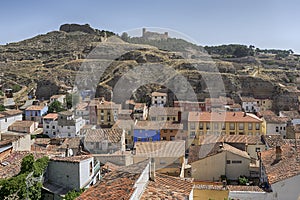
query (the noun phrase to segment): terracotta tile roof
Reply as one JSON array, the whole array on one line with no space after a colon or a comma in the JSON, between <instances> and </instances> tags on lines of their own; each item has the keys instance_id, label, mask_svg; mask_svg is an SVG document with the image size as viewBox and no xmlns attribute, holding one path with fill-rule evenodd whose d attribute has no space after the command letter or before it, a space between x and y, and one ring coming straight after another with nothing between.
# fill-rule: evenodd
<instances>
[{"instance_id":1,"label":"terracotta tile roof","mask_svg":"<svg viewBox=\"0 0 300 200\"><path fill-rule=\"evenodd\" d=\"M262 120L252 114L241 112L190 112L188 117L188 121L192 121L199 122L197 121L206 122L261 122Z\"/></svg>"},{"instance_id":2,"label":"terracotta tile roof","mask_svg":"<svg viewBox=\"0 0 300 200\"><path fill-rule=\"evenodd\" d=\"M73 112L71 111L63 111L58 113L59 115L68 116L72 116L73 114Z\"/></svg>"},{"instance_id":3,"label":"terracotta tile roof","mask_svg":"<svg viewBox=\"0 0 300 200\"><path fill-rule=\"evenodd\" d=\"M157 173L155 179L155 181L148 181L148 184L143 194L140 199L142 200L155 199L188 199L191 192L193 188L193 184L189 181L180 178L174 177L169 176Z\"/></svg>"},{"instance_id":4,"label":"terracotta tile roof","mask_svg":"<svg viewBox=\"0 0 300 200\"><path fill-rule=\"evenodd\" d=\"M113 200L120 199L125 200L129 200L135 190L135 183L139 178L142 172L146 167L150 161L144 161L139 163L119 168L118 170L108 173L95 185L91 187L80 195L76 200L91 200L98 199Z\"/></svg>"},{"instance_id":5,"label":"terracotta tile roof","mask_svg":"<svg viewBox=\"0 0 300 200\"><path fill-rule=\"evenodd\" d=\"M135 157L174 157L178 158L185 155L185 141L156 141L154 142L137 142L135 143L136 153Z\"/></svg>"},{"instance_id":6,"label":"terracotta tile roof","mask_svg":"<svg viewBox=\"0 0 300 200\"><path fill-rule=\"evenodd\" d=\"M30 111L28 110L31 110L36 111L44 109L45 106L41 106L34 105L30 106L24 110Z\"/></svg>"},{"instance_id":7,"label":"terracotta tile roof","mask_svg":"<svg viewBox=\"0 0 300 200\"><path fill-rule=\"evenodd\" d=\"M87 129L85 132L85 137L84 141L87 142L100 142L106 140L107 140L113 143L117 143L121 141L122 133L123 131L120 129L116 129L105 128L101 129Z\"/></svg>"},{"instance_id":8,"label":"terracotta tile roof","mask_svg":"<svg viewBox=\"0 0 300 200\"><path fill-rule=\"evenodd\" d=\"M285 144L285 141L284 141L282 136L278 134L274 135L263 135L262 137L265 142L267 146L267 147L271 148L275 148L278 144L279 145L281 146Z\"/></svg>"},{"instance_id":9,"label":"terracotta tile roof","mask_svg":"<svg viewBox=\"0 0 300 200\"><path fill-rule=\"evenodd\" d=\"M161 129L176 130L182 130L183 128L183 124L181 123L173 123L169 121L165 121L167 122L163 123L163 125Z\"/></svg>"},{"instance_id":10,"label":"terracotta tile roof","mask_svg":"<svg viewBox=\"0 0 300 200\"><path fill-rule=\"evenodd\" d=\"M167 96L167 93L156 92L152 92L151 94L152 98L154 96Z\"/></svg>"},{"instance_id":11,"label":"terracotta tile roof","mask_svg":"<svg viewBox=\"0 0 300 200\"><path fill-rule=\"evenodd\" d=\"M117 165L110 162L106 162L104 166L101 168L111 171L115 171L119 169L121 167Z\"/></svg>"},{"instance_id":12,"label":"terracotta tile roof","mask_svg":"<svg viewBox=\"0 0 300 200\"><path fill-rule=\"evenodd\" d=\"M65 138L63 142L63 143L58 147L62 149L66 149L68 144L69 148L74 149L79 148L81 140L81 138L77 137L73 137L75 138Z\"/></svg>"},{"instance_id":13,"label":"terracotta tile roof","mask_svg":"<svg viewBox=\"0 0 300 200\"><path fill-rule=\"evenodd\" d=\"M260 188L261 187L255 186L251 186L235 185L228 185L227 188L231 191L242 191L257 192L263 192L265 191Z\"/></svg>"},{"instance_id":14,"label":"terracotta tile roof","mask_svg":"<svg viewBox=\"0 0 300 200\"><path fill-rule=\"evenodd\" d=\"M241 100L244 102L257 102L257 99L256 99L252 97L241 97Z\"/></svg>"},{"instance_id":15,"label":"terracotta tile roof","mask_svg":"<svg viewBox=\"0 0 300 200\"><path fill-rule=\"evenodd\" d=\"M149 111L149 115L150 117L155 116L175 116L173 115L177 116L179 111L181 111L181 108L179 107L152 107L154 106L150 107Z\"/></svg>"},{"instance_id":16,"label":"terracotta tile roof","mask_svg":"<svg viewBox=\"0 0 300 200\"><path fill-rule=\"evenodd\" d=\"M27 121L23 120L25 121L18 120L16 121L11 125L10 124L9 129L12 127L20 127L29 128L35 123L32 121Z\"/></svg>"},{"instance_id":17,"label":"terracotta tile roof","mask_svg":"<svg viewBox=\"0 0 300 200\"><path fill-rule=\"evenodd\" d=\"M84 111L88 109L88 107L89 103L85 102L82 102L76 105L76 110L80 110Z\"/></svg>"},{"instance_id":18,"label":"terracotta tile roof","mask_svg":"<svg viewBox=\"0 0 300 200\"><path fill-rule=\"evenodd\" d=\"M218 98L205 98L205 103L208 104L224 105L231 105L235 102L230 98L224 97L220 97Z\"/></svg>"},{"instance_id":19,"label":"terracotta tile roof","mask_svg":"<svg viewBox=\"0 0 300 200\"><path fill-rule=\"evenodd\" d=\"M0 112L0 117L11 116L22 114L22 111L20 110L8 110Z\"/></svg>"},{"instance_id":20,"label":"terracotta tile roof","mask_svg":"<svg viewBox=\"0 0 300 200\"><path fill-rule=\"evenodd\" d=\"M162 122L154 121L137 121L134 127L134 129L150 130L159 130L163 127L163 123Z\"/></svg>"},{"instance_id":21,"label":"terracotta tile roof","mask_svg":"<svg viewBox=\"0 0 300 200\"><path fill-rule=\"evenodd\" d=\"M89 159L93 157L92 155L82 155L80 156L64 157L54 157L50 158L51 161L66 162L77 163L87 159Z\"/></svg>"},{"instance_id":22,"label":"terracotta tile roof","mask_svg":"<svg viewBox=\"0 0 300 200\"><path fill-rule=\"evenodd\" d=\"M48 145L49 144L51 139L49 138L36 138L34 143L38 145Z\"/></svg>"},{"instance_id":23,"label":"terracotta tile roof","mask_svg":"<svg viewBox=\"0 0 300 200\"><path fill-rule=\"evenodd\" d=\"M50 113L48 114L42 118L46 119L54 119L54 120L58 118L58 114L56 113Z\"/></svg>"},{"instance_id":24,"label":"terracotta tile roof","mask_svg":"<svg viewBox=\"0 0 300 200\"><path fill-rule=\"evenodd\" d=\"M89 106L97 106L97 109L121 109L121 104L117 104L113 102L109 101L100 101L99 99L96 99L92 100L89 104Z\"/></svg>"},{"instance_id":25,"label":"terracotta tile roof","mask_svg":"<svg viewBox=\"0 0 300 200\"><path fill-rule=\"evenodd\" d=\"M211 156L221 152L220 147L221 143L210 143L212 144L207 144L192 146L190 146L189 150L188 163L192 163L199 160L209 156Z\"/></svg>"},{"instance_id":26,"label":"terracotta tile roof","mask_svg":"<svg viewBox=\"0 0 300 200\"><path fill-rule=\"evenodd\" d=\"M269 110L265 111L263 111L259 113L260 117L261 115L267 123L287 123L288 119L287 117L280 117L278 116L273 112Z\"/></svg>"},{"instance_id":27,"label":"terracotta tile roof","mask_svg":"<svg viewBox=\"0 0 300 200\"><path fill-rule=\"evenodd\" d=\"M121 109L119 112L119 114L124 115L128 115L132 114L132 110L128 109Z\"/></svg>"},{"instance_id":28,"label":"terracotta tile roof","mask_svg":"<svg viewBox=\"0 0 300 200\"><path fill-rule=\"evenodd\" d=\"M221 190L226 190L228 189L222 186L224 185L209 185L198 184L194 185L195 190L196 189L203 190L216 190L220 191Z\"/></svg>"},{"instance_id":29,"label":"terracotta tile roof","mask_svg":"<svg viewBox=\"0 0 300 200\"><path fill-rule=\"evenodd\" d=\"M208 144L197 146L191 146L189 152L188 163L191 163L204 158L215 155L224 151L230 152L236 155L238 155L242 157L250 159L250 157L247 152L243 151L240 150L228 144L224 143L216 143L214 144Z\"/></svg>"},{"instance_id":30,"label":"terracotta tile roof","mask_svg":"<svg viewBox=\"0 0 300 200\"><path fill-rule=\"evenodd\" d=\"M118 119L112 127L113 129L117 129L132 130L130 129L134 127L134 123L136 123L132 120Z\"/></svg>"},{"instance_id":31,"label":"terracotta tile roof","mask_svg":"<svg viewBox=\"0 0 300 200\"><path fill-rule=\"evenodd\" d=\"M280 111L281 115L282 115L290 119L290 120L295 119L300 119L300 115L298 111Z\"/></svg>"},{"instance_id":32,"label":"terracotta tile roof","mask_svg":"<svg viewBox=\"0 0 300 200\"><path fill-rule=\"evenodd\" d=\"M264 141L263 141L261 136L242 135L203 135L199 136L199 143L202 144L208 144L220 142L230 143L234 143L251 144L264 144Z\"/></svg>"},{"instance_id":33,"label":"terracotta tile roof","mask_svg":"<svg viewBox=\"0 0 300 200\"><path fill-rule=\"evenodd\" d=\"M14 152L9 155L1 161L0 168L0 179L7 178L9 178L16 175L20 172L22 159L26 156L30 154L30 152L26 152L24 151L22 152ZM33 153L33 154L36 160L37 159L42 157L46 155L45 154L41 153L35 153L37 152ZM4 165L4 163L6 164L8 165Z\"/></svg>"},{"instance_id":34,"label":"terracotta tile roof","mask_svg":"<svg viewBox=\"0 0 300 200\"><path fill-rule=\"evenodd\" d=\"M270 149L266 151L261 152L261 155L262 163L265 168L269 183L272 184L292 177L300 174L300 162L299 158L297 161L297 154L300 155L300 148L297 148L297 152L291 145L283 145L285 146L281 146L282 153L281 154L281 160L277 161L276 162L276 157L275 148Z\"/></svg>"}]
</instances>

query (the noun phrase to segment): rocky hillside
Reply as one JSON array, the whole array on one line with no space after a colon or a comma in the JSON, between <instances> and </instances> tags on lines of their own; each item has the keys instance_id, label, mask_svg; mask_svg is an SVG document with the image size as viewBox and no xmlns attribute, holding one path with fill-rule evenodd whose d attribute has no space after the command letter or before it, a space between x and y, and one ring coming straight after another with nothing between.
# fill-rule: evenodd
<instances>
[{"instance_id":1,"label":"rocky hillside","mask_svg":"<svg viewBox=\"0 0 300 200\"><path fill-rule=\"evenodd\" d=\"M258 56L249 56L241 58L225 58L212 57L204 52L195 53L195 49L180 52L161 50L156 47L145 44L135 44L125 42L111 32L94 29L87 25L66 24L61 26L60 31L55 31L19 42L0 46L0 66L2 70L1 78L3 84L2 89L9 87L8 83L18 84L26 88L23 94L35 88L37 98L48 98L54 94L66 92L76 86L78 90L90 89L94 90L96 96L104 96L109 100L114 90L114 100L121 103L125 96L134 98L138 101L146 101L153 90L163 89L162 85L172 90L170 98L179 98L180 94L185 99L194 98L188 95L190 89L196 92L196 97L200 100L210 96L227 95L239 100L239 95L250 95L256 97L272 98L276 101L274 110L283 109L285 105L282 100L286 95L290 97L289 104L291 106L297 97L297 88L300 82L300 74L291 68L270 67L265 65ZM181 52L192 52L194 56L187 56Z\"/></svg>"}]
</instances>

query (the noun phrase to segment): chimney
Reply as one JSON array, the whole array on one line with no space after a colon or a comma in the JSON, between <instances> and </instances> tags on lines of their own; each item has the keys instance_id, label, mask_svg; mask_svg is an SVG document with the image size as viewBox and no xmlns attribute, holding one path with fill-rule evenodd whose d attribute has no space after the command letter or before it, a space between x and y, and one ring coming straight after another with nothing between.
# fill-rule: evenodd
<instances>
[{"instance_id":1,"label":"chimney","mask_svg":"<svg viewBox=\"0 0 300 200\"><path fill-rule=\"evenodd\" d=\"M245 111L243 114L243 117L246 117L247 116Z\"/></svg>"},{"instance_id":2,"label":"chimney","mask_svg":"<svg viewBox=\"0 0 300 200\"><path fill-rule=\"evenodd\" d=\"M67 144L67 147L65 153L65 157L69 157L69 144Z\"/></svg>"},{"instance_id":3,"label":"chimney","mask_svg":"<svg viewBox=\"0 0 300 200\"><path fill-rule=\"evenodd\" d=\"M154 158L150 158L150 167L149 174L150 172L149 176L149 180L154 181L155 181L155 159Z\"/></svg>"},{"instance_id":4,"label":"chimney","mask_svg":"<svg viewBox=\"0 0 300 200\"><path fill-rule=\"evenodd\" d=\"M276 156L275 160L276 158L276 161L280 161L282 156L282 151L280 146L278 144L276 147L276 152L275 150Z\"/></svg>"}]
</instances>

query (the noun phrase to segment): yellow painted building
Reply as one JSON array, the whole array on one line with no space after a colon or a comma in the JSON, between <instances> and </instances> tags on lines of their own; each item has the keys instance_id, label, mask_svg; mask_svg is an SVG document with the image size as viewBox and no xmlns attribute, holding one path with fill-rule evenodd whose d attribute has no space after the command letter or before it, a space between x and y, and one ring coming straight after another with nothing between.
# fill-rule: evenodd
<instances>
[{"instance_id":1,"label":"yellow painted building","mask_svg":"<svg viewBox=\"0 0 300 200\"><path fill-rule=\"evenodd\" d=\"M262 125L263 121L255 115L247 113L241 112L190 112L188 118L188 128L189 138L193 138L198 139L200 135L214 134L215 135L260 135L264 134L262 129Z\"/></svg>"},{"instance_id":2,"label":"yellow painted building","mask_svg":"<svg viewBox=\"0 0 300 200\"><path fill-rule=\"evenodd\" d=\"M89 105L90 119L90 123L98 125L102 127L111 127L118 119L118 115L121 109L121 104L116 104L113 102L109 102L104 100L94 99Z\"/></svg>"}]
</instances>

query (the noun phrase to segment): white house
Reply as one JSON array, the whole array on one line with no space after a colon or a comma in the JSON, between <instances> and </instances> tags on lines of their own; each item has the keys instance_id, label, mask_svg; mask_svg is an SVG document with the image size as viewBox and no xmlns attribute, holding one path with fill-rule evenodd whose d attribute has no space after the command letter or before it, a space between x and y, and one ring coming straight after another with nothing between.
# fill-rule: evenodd
<instances>
[{"instance_id":1,"label":"white house","mask_svg":"<svg viewBox=\"0 0 300 200\"><path fill-rule=\"evenodd\" d=\"M154 92L151 95L151 105L154 106L164 106L166 104L167 100L167 95L166 93Z\"/></svg>"},{"instance_id":2,"label":"white house","mask_svg":"<svg viewBox=\"0 0 300 200\"><path fill-rule=\"evenodd\" d=\"M0 112L0 132L4 132L7 131L9 126L13 124L15 121L22 120L22 111L18 110L8 110L6 111Z\"/></svg>"},{"instance_id":3,"label":"white house","mask_svg":"<svg viewBox=\"0 0 300 200\"><path fill-rule=\"evenodd\" d=\"M53 137L57 137L58 135L58 114L56 113L50 113L43 117L43 134L47 135L52 138Z\"/></svg>"},{"instance_id":4,"label":"white house","mask_svg":"<svg viewBox=\"0 0 300 200\"><path fill-rule=\"evenodd\" d=\"M73 114L73 112L68 111L65 111L58 113L58 137L75 137L80 135L80 130L85 124L85 120L81 118L83 117L78 117Z\"/></svg>"},{"instance_id":5,"label":"white house","mask_svg":"<svg viewBox=\"0 0 300 200\"><path fill-rule=\"evenodd\" d=\"M63 105L66 105L66 95L61 94L59 95L54 95L50 97L50 104L54 102L54 101L58 101L59 102Z\"/></svg>"},{"instance_id":6,"label":"white house","mask_svg":"<svg viewBox=\"0 0 300 200\"><path fill-rule=\"evenodd\" d=\"M271 111L265 111L261 113L263 117L263 129L265 129L264 131L266 134L267 135L279 134L280 135L284 138L286 137L286 130L288 119L287 117L280 117Z\"/></svg>"},{"instance_id":7,"label":"white house","mask_svg":"<svg viewBox=\"0 0 300 200\"><path fill-rule=\"evenodd\" d=\"M260 110L259 105L257 100L251 97L243 97L241 98L242 102L242 107L245 112L251 112L251 113L255 112L259 112Z\"/></svg>"},{"instance_id":8,"label":"white house","mask_svg":"<svg viewBox=\"0 0 300 200\"><path fill-rule=\"evenodd\" d=\"M83 188L87 188L95 184L100 178L100 164L97 160L96 163L94 159L91 155L80 155L82 156L64 157L51 157L45 176L45 181L43 185L43 188L52 194L61 196L74 189L78 191Z\"/></svg>"}]
</instances>

